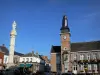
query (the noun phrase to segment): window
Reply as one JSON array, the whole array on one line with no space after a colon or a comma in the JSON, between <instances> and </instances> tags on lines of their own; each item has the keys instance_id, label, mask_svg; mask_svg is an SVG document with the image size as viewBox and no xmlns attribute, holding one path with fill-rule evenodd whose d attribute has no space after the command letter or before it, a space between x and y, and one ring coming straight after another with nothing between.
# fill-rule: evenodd
<instances>
[{"instance_id":1,"label":"window","mask_svg":"<svg viewBox=\"0 0 100 75\"><path fill-rule=\"evenodd\" d=\"M96 54L93 54L93 59L96 59Z\"/></svg>"},{"instance_id":2,"label":"window","mask_svg":"<svg viewBox=\"0 0 100 75\"><path fill-rule=\"evenodd\" d=\"M81 65L80 67L82 72L84 69L84 65Z\"/></svg>"},{"instance_id":3,"label":"window","mask_svg":"<svg viewBox=\"0 0 100 75\"><path fill-rule=\"evenodd\" d=\"M87 60L90 60L90 54L87 55Z\"/></svg>"},{"instance_id":4,"label":"window","mask_svg":"<svg viewBox=\"0 0 100 75\"><path fill-rule=\"evenodd\" d=\"M60 71L61 69L61 64L57 64L57 71Z\"/></svg>"},{"instance_id":5,"label":"window","mask_svg":"<svg viewBox=\"0 0 100 75\"><path fill-rule=\"evenodd\" d=\"M76 60L76 56L78 55L74 54L74 60Z\"/></svg>"},{"instance_id":6,"label":"window","mask_svg":"<svg viewBox=\"0 0 100 75\"><path fill-rule=\"evenodd\" d=\"M32 62L32 57L30 61Z\"/></svg>"},{"instance_id":7,"label":"window","mask_svg":"<svg viewBox=\"0 0 100 75\"><path fill-rule=\"evenodd\" d=\"M88 64L88 70L91 70L91 64Z\"/></svg>"},{"instance_id":8,"label":"window","mask_svg":"<svg viewBox=\"0 0 100 75\"><path fill-rule=\"evenodd\" d=\"M84 55L82 53L80 56L80 60L84 60Z\"/></svg>"},{"instance_id":9,"label":"window","mask_svg":"<svg viewBox=\"0 0 100 75\"><path fill-rule=\"evenodd\" d=\"M75 70L77 70L77 65L74 65L73 68Z\"/></svg>"},{"instance_id":10,"label":"window","mask_svg":"<svg viewBox=\"0 0 100 75\"><path fill-rule=\"evenodd\" d=\"M75 71L75 67L74 65L74 69Z\"/></svg>"},{"instance_id":11,"label":"window","mask_svg":"<svg viewBox=\"0 0 100 75\"><path fill-rule=\"evenodd\" d=\"M7 61L7 56L5 59L5 64Z\"/></svg>"},{"instance_id":12,"label":"window","mask_svg":"<svg viewBox=\"0 0 100 75\"><path fill-rule=\"evenodd\" d=\"M94 64L94 70L97 70L97 64Z\"/></svg>"},{"instance_id":13,"label":"window","mask_svg":"<svg viewBox=\"0 0 100 75\"><path fill-rule=\"evenodd\" d=\"M29 58L27 58L27 63L29 60Z\"/></svg>"},{"instance_id":14,"label":"window","mask_svg":"<svg viewBox=\"0 0 100 75\"><path fill-rule=\"evenodd\" d=\"M56 57L57 64L60 64L60 54L57 54Z\"/></svg>"}]
</instances>

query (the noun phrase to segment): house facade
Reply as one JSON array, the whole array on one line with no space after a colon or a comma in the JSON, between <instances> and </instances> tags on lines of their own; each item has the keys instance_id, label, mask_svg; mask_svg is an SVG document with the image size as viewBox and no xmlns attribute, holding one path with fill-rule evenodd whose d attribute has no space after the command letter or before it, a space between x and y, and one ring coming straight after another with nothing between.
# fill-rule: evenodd
<instances>
[{"instance_id":1,"label":"house facade","mask_svg":"<svg viewBox=\"0 0 100 75\"><path fill-rule=\"evenodd\" d=\"M34 73L38 72L36 71L44 72L45 62L42 58L41 60L41 56L37 53L35 55L32 51L32 53L29 53L22 56L20 58L19 66L23 68L25 67L29 69Z\"/></svg>"},{"instance_id":2,"label":"house facade","mask_svg":"<svg viewBox=\"0 0 100 75\"><path fill-rule=\"evenodd\" d=\"M4 69L4 63L3 65L4 55L4 51L3 53L0 49L0 70Z\"/></svg>"},{"instance_id":3,"label":"house facade","mask_svg":"<svg viewBox=\"0 0 100 75\"><path fill-rule=\"evenodd\" d=\"M61 31L60 35L61 41L61 46L53 46L52 44L51 51L51 71L55 73L62 73L73 72L74 74L81 73L86 73L84 72L93 73L100 73L100 41L95 41L85 42L81 42L71 43L70 39L71 35L70 30L68 24L68 20L66 16L63 16L62 22L62 26L60 30Z\"/></svg>"},{"instance_id":4,"label":"house facade","mask_svg":"<svg viewBox=\"0 0 100 75\"><path fill-rule=\"evenodd\" d=\"M44 70L46 73L50 73L51 69L51 66L50 61L47 56L42 56L42 58L45 62L45 66Z\"/></svg>"},{"instance_id":5,"label":"house facade","mask_svg":"<svg viewBox=\"0 0 100 75\"><path fill-rule=\"evenodd\" d=\"M6 69L7 67L7 66L9 58L9 51L7 47L3 44L0 46L0 50L4 53L3 63L5 67ZM17 65L18 65L20 55L21 56L25 54L20 53L15 51L14 54L14 64Z\"/></svg>"}]
</instances>

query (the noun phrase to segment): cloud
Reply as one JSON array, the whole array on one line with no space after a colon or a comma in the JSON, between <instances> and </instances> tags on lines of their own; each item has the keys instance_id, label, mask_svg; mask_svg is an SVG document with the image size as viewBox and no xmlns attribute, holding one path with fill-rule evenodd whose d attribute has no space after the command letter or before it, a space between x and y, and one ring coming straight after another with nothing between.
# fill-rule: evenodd
<instances>
[{"instance_id":1,"label":"cloud","mask_svg":"<svg viewBox=\"0 0 100 75\"><path fill-rule=\"evenodd\" d=\"M98 16L96 15L100 15L100 12L93 12L95 13L90 13L84 16L84 18L93 17Z\"/></svg>"}]
</instances>

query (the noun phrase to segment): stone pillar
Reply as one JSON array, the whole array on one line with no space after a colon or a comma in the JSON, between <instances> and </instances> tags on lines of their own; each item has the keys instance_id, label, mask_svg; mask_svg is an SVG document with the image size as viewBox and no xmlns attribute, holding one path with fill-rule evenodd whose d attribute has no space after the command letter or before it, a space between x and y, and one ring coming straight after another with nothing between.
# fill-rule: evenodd
<instances>
[{"instance_id":1,"label":"stone pillar","mask_svg":"<svg viewBox=\"0 0 100 75\"><path fill-rule=\"evenodd\" d=\"M15 39L17 34L16 31L16 22L14 21L12 25L12 30L10 34L10 48L9 55L8 66L7 64L8 68L12 66L14 66L14 59L13 61L14 57L15 44Z\"/></svg>"}]
</instances>

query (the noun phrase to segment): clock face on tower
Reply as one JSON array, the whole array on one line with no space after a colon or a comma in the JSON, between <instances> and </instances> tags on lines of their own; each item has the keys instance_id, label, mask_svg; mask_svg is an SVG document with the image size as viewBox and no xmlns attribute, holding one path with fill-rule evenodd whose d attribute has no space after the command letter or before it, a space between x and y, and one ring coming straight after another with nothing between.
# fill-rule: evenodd
<instances>
[{"instance_id":1,"label":"clock face on tower","mask_svg":"<svg viewBox=\"0 0 100 75\"><path fill-rule=\"evenodd\" d=\"M65 36L63 36L64 41L67 37Z\"/></svg>"}]
</instances>

